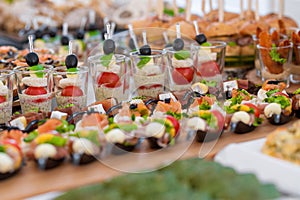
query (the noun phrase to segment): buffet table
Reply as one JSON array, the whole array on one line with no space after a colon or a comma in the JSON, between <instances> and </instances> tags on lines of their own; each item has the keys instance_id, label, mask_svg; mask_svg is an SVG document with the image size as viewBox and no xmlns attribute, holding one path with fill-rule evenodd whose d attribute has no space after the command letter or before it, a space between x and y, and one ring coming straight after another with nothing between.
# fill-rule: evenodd
<instances>
[{"instance_id":1,"label":"buffet table","mask_svg":"<svg viewBox=\"0 0 300 200\"><path fill-rule=\"evenodd\" d=\"M6 180L0 182L0 189L1 199L22 199L49 192L58 191L63 191L89 184L98 183L116 176L124 174L125 173L113 169L99 162L94 162L84 166L74 166L69 162L65 162L63 165L48 171L42 171L38 169L34 162L29 161L17 175ZM212 159L215 154L227 145L231 143L237 143L256 139L264 137L277 127L269 124L265 119L262 126L247 134L234 134L229 132L225 132L216 143L214 141L201 144L194 141L179 159L185 159L193 157L198 157L201 148L201 155L207 151L207 155L205 155L205 159ZM165 151L161 152L153 159L151 159L151 163L144 161L143 156L136 162L128 162L131 158L130 154L114 156L109 157L110 163L114 163L127 171L142 171L160 166L171 162L170 159L176 157L182 149L187 148L185 143L181 143L169 148ZM293 122L291 122L282 126L288 126Z\"/></svg>"}]
</instances>

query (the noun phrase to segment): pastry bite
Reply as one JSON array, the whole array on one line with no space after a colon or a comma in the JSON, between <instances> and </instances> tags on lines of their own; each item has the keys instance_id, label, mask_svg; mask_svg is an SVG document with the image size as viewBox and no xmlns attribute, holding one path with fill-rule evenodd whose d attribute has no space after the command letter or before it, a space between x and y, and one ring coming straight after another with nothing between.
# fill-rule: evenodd
<instances>
[{"instance_id":1,"label":"pastry bite","mask_svg":"<svg viewBox=\"0 0 300 200\"><path fill-rule=\"evenodd\" d=\"M159 149L174 145L177 137L178 137L180 128L180 124L178 120L174 116L168 115L161 117L153 117L149 123L144 126L145 130L142 136L145 137L149 144L151 149Z\"/></svg>"},{"instance_id":2,"label":"pastry bite","mask_svg":"<svg viewBox=\"0 0 300 200\"><path fill-rule=\"evenodd\" d=\"M192 112L189 116L185 123L185 128L187 129L187 133L191 136L195 136L196 137L196 141L201 142L208 142L216 139L220 137L224 130L225 118L225 113L223 113L219 110L217 109L214 109L210 110L200 110Z\"/></svg>"},{"instance_id":3,"label":"pastry bite","mask_svg":"<svg viewBox=\"0 0 300 200\"><path fill-rule=\"evenodd\" d=\"M245 103L243 104L236 104L232 106L226 107L225 109L228 115L230 130L235 133L241 134L248 133L252 131L263 122L262 118L260 118L260 114L259 110L257 106L251 103Z\"/></svg>"},{"instance_id":4,"label":"pastry bite","mask_svg":"<svg viewBox=\"0 0 300 200\"><path fill-rule=\"evenodd\" d=\"M131 123L127 122L122 122L118 123L112 122L103 130L105 137L106 141L111 148L111 153L117 155L122 154L127 152L131 152L137 147L140 142L139 138L136 134L136 130L138 129L138 125L136 123L132 122Z\"/></svg>"},{"instance_id":5,"label":"pastry bite","mask_svg":"<svg viewBox=\"0 0 300 200\"><path fill-rule=\"evenodd\" d=\"M70 156L73 164L78 165L80 165L87 164L96 160L100 155L103 147L101 143L102 142L100 138L101 138L99 132L96 130L83 130L69 134L69 140L68 147Z\"/></svg>"},{"instance_id":6,"label":"pastry bite","mask_svg":"<svg viewBox=\"0 0 300 200\"><path fill-rule=\"evenodd\" d=\"M44 124L40 125L37 129L31 132L24 137L26 152L24 152L28 159L34 160L39 168L43 170L51 169L61 165L68 156L67 143L67 135L74 130L74 125L70 125L64 120L60 120L53 118L47 120Z\"/></svg>"},{"instance_id":7,"label":"pastry bite","mask_svg":"<svg viewBox=\"0 0 300 200\"><path fill-rule=\"evenodd\" d=\"M23 134L20 130L10 130L0 131L0 180L6 179L14 175L20 171L22 167L24 159L23 160L23 155L21 147Z\"/></svg>"}]
</instances>

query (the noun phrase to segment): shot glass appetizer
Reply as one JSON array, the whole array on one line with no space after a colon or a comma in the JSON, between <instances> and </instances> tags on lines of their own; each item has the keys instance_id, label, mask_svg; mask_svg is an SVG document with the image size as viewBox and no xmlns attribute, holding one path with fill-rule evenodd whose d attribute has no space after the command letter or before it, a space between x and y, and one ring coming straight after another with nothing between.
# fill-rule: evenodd
<instances>
[{"instance_id":1,"label":"shot glass appetizer","mask_svg":"<svg viewBox=\"0 0 300 200\"><path fill-rule=\"evenodd\" d=\"M53 74L54 78L55 88L55 95L57 104L59 108L65 108L71 104L75 107L81 110L86 106L87 102L88 68L84 66L78 66L78 59L76 55L72 53L72 40L69 43L69 54L65 60L66 67L59 67L55 69Z\"/></svg>"},{"instance_id":2,"label":"shot glass appetizer","mask_svg":"<svg viewBox=\"0 0 300 200\"><path fill-rule=\"evenodd\" d=\"M106 35L106 39L103 44L103 48L104 54L102 55L98 55L91 57L88 59L90 67L91 75L92 76L95 95L96 101L100 101L109 98L113 97L119 101L123 101L128 99L129 93L129 71L127 67L127 60L125 56L118 54L114 54L115 50L115 42L111 38L110 31ZM110 30L110 28L106 29Z\"/></svg>"},{"instance_id":3,"label":"shot glass appetizer","mask_svg":"<svg viewBox=\"0 0 300 200\"><path fill-rule=\"evenodd\" d=\"M260 35L259 44L257 46L259 53L259 58L261 66L262 81L269 79L275 79L278 81L282 81L286 83L288 88L290 83L290 76L291 70L290 66L292 55L293 44L287 40L280 41L279 44L273 43L272 38L270 34L266 32L262 32Z\"/></svg>"},{"instance_id":4,"label":"shot glass appetizer","mask_svg":"<svg viewBox=\"0 0 300 200\"><path fill-rule=\"evenodd\" d=\"M190 88L194 80L194 76L195 72L194 67L194 50L189 49L191 48L184 47L184 42L181 38L180 30L180 26L181 25L177 24L177 37L174 41L173 43L173 47L169 48L166 48L168 61L169 82L169 86L171 91L182 91L187 89Z\"/></svg>"},{"instance_id":5,"label":"shot glass appetizer","mask_svg":"<svg viewBox=\"0 0 300 200\"><path fill-rule=\"evenodd\" d=\"M165 82L166 70L165 55L166 55L165 51L156 50L152 50L147 43L146 36L146 32L143 32L144 44L139 50L131 53L130 55L133 73L133 77L135 86L135 90L137 91L137 95L140 96L151 97L156 98L158 94L163 93L165 88L166 80Z\"/></svg>"},{"instance_id":6,"label":"shot glass appetizer","mask_svg":"<svg viewBox=\"0 0 300 200\"><path fill-rule=\"evenodd\" d=\"M13 71L9 70L0 70L0 114L1 112L0 119L0 124L2 124L6 123L11 119L12 113L13 92L14 75Z\"/></svg>"},{"instance_id":7,"label":"shot glass appetizer","mask_svg":"<svg viewBox=\"0 0 300 200\"><path fill-rule=\"evenodd\" d=\"M15 68L15 73L17 81L18 94L19 96L22 112L24 113L32 111L39 111L50 112L52 107L53 89L53 80L52 71L53 67L48 65L43 65L39 64L39 58L37 54L33 50L32 36L29 36L30 49L30 53L26 54L26 61L29 66L20 66Z\"/></svg>"}]
</instances>

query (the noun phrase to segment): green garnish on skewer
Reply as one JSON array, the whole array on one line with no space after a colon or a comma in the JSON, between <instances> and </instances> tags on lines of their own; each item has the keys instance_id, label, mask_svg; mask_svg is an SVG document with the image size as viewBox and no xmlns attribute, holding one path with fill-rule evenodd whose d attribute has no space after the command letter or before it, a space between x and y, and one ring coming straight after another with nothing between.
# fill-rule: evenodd
<instances>
[{"instance_id":1,"label":"green garnish on skewer","mask_svg":"<svg viewBox=\"0 0 300 200\"><path fill-rule=\"evenodd\" d=\"M174 55L174 57L178 60L184 60L188 58L190 58L190 52L185 50L183 50L176 52Z\"/></svg>"}]
</instances>

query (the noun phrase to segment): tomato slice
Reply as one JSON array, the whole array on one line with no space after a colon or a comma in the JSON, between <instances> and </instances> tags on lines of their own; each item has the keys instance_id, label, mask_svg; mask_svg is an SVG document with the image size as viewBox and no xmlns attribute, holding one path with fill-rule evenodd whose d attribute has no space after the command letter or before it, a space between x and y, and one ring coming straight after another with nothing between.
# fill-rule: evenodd
<instances>
[{"instance_id":1,"label":"tomato slice","mask_svg":"<svg viewBox=\"0 0 300 200\"><path fill-rule=\"evenodd\" d=\"M163 86L160 84L154 84L152 85L148 85L140 86L139 89L153 89L158 88Z\"/></svg>"},{"instance_id":2,"label":"tomato slice","mask_svg":"<svg viewBox=\"0 0 300 200\"><path fill-rule=\"evenodd\" d=\"M98 86L104 85L105 86L109 88L113 88L121 86L121 84L120 79L118 75L112 72L103 72L98 76L97 80Z\"/></svg>"},{"instance_id":3,"label":"tomato slice","mask_svg":"<svg viewBox=\"0 0 300 200\"><path fill-rule=\"evenodd\" d=\"M42 95L47 94L47 90L43 87L37 87L32 86L28 87L25 91L25 94L30 95L35 95L33 96L38 95Z\"/></svg>"},{"instance_id":4,"label":"tomato slice","mask_svg":"<svg viewBox=\"0 0 300 200\"><path fill-rule=\"evenodd\" d=\"M72 96L74 97L83 96L83 92L79 87L75 86L68 86L64 88L61 93L62 96L67 96L71 97Z\"/></svg>"},{"instance_id":5,"label":"tomato slice","mask_svg":"<svg viewBox=\"0 0 300 200\"><path fill-rule=\"evenodd\" d=\"M197 73L198 76L207 77L212 77L218 74L220 74L220 69L217 63L213 61L210 61L202 63L200 64L202 65L198 66Z\"/></svg>"},{"instance_id":6,"label":"tomato slice","mask_svg":"<svg viewBox=\"0 0 300 200\"><path fill-rule=\"evenodd\" d=\"M185 67L183 68L175 68L172 73L172 77L174 82L179 85L183 85L191 83L192 79L193 81L194 73L194 68L192 67Z\"/></svg>"},{"instance_id":7,"label":"tomato slice","mask_svg":"<svg viewBox=\"0 0 300 200\"><path fill-rule=\"evenodd\" d=\"M172 123L175 129L175 136L179 133L180 125L177 119L174 117L170 115L169 114L166 118Z\"/></svg>"},{"instance_id":8,"label":"tomato slice","mask_svg":"<svg viewBox=\"0 0 300 200\"><path fill-rule=\"evenodd\" d=\"M6 97L4 96L0 96L0 103L2 103L6 101Z\"/></svg>"},{"instance_id":9,"label":"tomato slice","mask_svg":"<svg viewBox=\"0 0 300 200\"><path fill-rule=\"evenodd\" d=\"M217 110L212 110L211 113L216 117L218 121L218 125L219 129L218 129L219 131L222 130L225 124L225 118L221 112Z\"/></svg>"},{"instance_id":10,"label":"tomato slice","mask_svg":"<svg viewBox=\"0 0 300 200\"><path fill-rule=\"evenodd\" d=\"M251 103L245 103L243 104L249 107L254 109L254 114L256 118L257 116L257 119L260 115L260 111L259 108L255 105Z\"/></svg>"}]
</instances>

